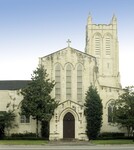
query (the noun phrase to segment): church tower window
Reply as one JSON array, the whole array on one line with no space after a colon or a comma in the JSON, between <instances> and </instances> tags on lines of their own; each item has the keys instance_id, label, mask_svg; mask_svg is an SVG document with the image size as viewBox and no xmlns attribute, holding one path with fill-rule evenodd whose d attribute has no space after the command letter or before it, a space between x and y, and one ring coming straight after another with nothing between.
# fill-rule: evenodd
<instances>
[{"instance_id":1,"label":"church tower window","mask_svg":"<svg viewBox=\"0 0 134 150\"><path fill-rule=\"evenodd\" d=\"M71 86L72 82L71 83L72 78L71 74L72 74L71 66L69 63L66 68L66 99L71 99L71 93L72 95L71 89L72 91L71 87L72 89L72 84Z\"/></svg>"},{"instance_id":2,"label":"church tower window","mask_svg":"<svg viewBox=\"0 0 134 150\"><path fill-rule=\"evenodd\" d=\"M101 41L101 36L98 34L97 33L94 37L94 51L96 56L100 56L101 54L101 44L102 46Z\"/></svg>"},{"instance_id":3,"label":"church tower window","mask_svg":"<svg viewBox=\"0 0 134 150\"><path fill-rule=\"evenodd\" d=\"M56 100L60 100L61 94L61 69L59 64L58 64L55 69L55 81L56 85L55 86L55 94Z\"/></svg>"},{"instance_id":4,"label":"church tower window","mask_svg":"<svg viewBox=\"0 0 134 150\"><path fill-rule=\"evenodd\" d=\"M105 54L108 55L106 56L111 55L111 36L110 35L106 35L104 38L105 42Z\"/></svg>"},{"instance_id":5,"label":"church tower window","mask_svg":"<svg viewBox=\"0 0 134 150\"><path fill-rule=\"evenodd\" d=\"M77 70L77 100L80 101L82 100L82 66L80 65L78 65Z\"/></svg>"}]
</instances>

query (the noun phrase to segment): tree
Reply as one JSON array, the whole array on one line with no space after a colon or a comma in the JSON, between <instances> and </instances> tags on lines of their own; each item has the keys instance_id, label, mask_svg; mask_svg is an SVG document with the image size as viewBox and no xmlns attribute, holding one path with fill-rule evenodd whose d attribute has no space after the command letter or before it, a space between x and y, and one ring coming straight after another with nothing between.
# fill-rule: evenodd
<instances>
[{"instance_id":1,"label":"tree","mask_svg":"<svg viewBox=\"0 0 134 150\"><path fill-rule=\"evenodd\" d=\"M50 94L55 84L54 85L54 81L50 81L50 79L48 79L48 75L42 66L33 71L32 80L27 86L26 88L22 89L23 101L22 100L21 110L22 114L28 117L28 116L32 116L36 121L36 132L37 136L39 135L38 132L38 125L39 121L42 122L46 121L49 122L51 118L54 113L55 108L59 105L58 104L53 98L51 98Z\"/></svg>"},{"instance_id":2,"label":"tree","mask_svg":"<svg viewBox=\"0 0 134 150\"><path fill-rule=\"evenodd\" d=\"M87 135L90 141L90 139L96 139L100 132L100 129L102 125L102 116L103 112L102 108L103 108L101 100L99 95L98 94L97 89L92 86L90 86L86 94L85 105L84 103L85 107L85 112L84 110L85 114L87 123L86 130Z\"/></svg>"},{"instance_id":3,"label":"tree","mask_svg":"<svg viewBox=\"0 0 134 150\"><path fill-rule=\"evenodd\" d=\"M14 111L7 111L9 112L3 111L1 111L0 114L0 137L1 139L4 135L5 137L5 129L7 132L9 136L9 133L10 129L14 127L15 126L16 126L14 123L16 115L12 112Z\"/></svg>"},{"instance_id":4,"label":"tree","mask_svg":"<svg viewBox=\"0 0 134 150\"><path fill-rule=\"evenodd\" d=\"M0 114L0 137L1 139L4 135L4 132L5 128L4 130L5 126L5 122L4 115L5 112L1 111Z\"/></svg>"},{"instance_id":5,"label":"tree","mask_svg":"<svg viewBox=\"0 0 134 150\"><path fill-rule=\"evenodd\" d=\"M114 116L114 123L118 123L116 124L120 126L120 127L124 127L126 128L128 132L128 136L132 135L132 133L134 130L134 86L127 86L129 87L125 87L123 94L121 94L117 100L115 102L115 109L112 115Z\"/></svg>"}]
</instances>

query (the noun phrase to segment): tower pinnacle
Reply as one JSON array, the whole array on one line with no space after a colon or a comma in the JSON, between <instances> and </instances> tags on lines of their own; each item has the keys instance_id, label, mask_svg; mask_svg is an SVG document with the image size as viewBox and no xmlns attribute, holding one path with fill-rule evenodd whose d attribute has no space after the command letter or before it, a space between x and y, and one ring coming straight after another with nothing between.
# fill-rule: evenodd
<instances>
[{"instance_id":1,"label":"tower pinnacle","mask_svg":"<svg viewBox=\"0 0 134 150\"><path fill-rule=\"evenodd\" d=\"M88 20L88 24L92 24L92 17L90 12L89 11Z\"/></svg>"},{"instance_id":2,"label":"tower pinnacle","mask_svg":"<svg viewBox=\"0 0 134 150\"><path fill-rule=\"evenodd\" d=\"M111 21L111 24L117 24L117 19L114 13Z\"/></svg>"}]
</instances>

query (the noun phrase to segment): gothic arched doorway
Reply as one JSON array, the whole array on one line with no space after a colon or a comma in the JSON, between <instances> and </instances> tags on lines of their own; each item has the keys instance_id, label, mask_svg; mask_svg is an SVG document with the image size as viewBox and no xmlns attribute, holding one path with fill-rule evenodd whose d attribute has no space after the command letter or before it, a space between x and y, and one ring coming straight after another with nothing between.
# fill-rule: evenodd
<instances>
[{"instance_id":1,"label":"gothic arched doorway","mask_svg":"<svg viewBox=\"0 0 134 150\"><path fill-rule=\"evenodd\" d=\"M70 139L75 138L75 119L73 115L69 112L64 116L63 121L63 138L66 139Z\"/></svg>"}]
</instances>

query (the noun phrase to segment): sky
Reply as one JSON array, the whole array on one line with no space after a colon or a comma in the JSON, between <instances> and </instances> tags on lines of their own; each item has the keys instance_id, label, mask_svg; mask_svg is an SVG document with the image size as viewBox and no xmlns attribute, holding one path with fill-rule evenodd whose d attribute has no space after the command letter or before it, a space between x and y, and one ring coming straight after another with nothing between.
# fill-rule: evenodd
<instances>
[{"instance_id":1,"label":"sky","mask_svg":"<svg viewBox=\"0 0 134 150\"><path fill-rule=\"evenodd\" d=\"M95 24L109 24L114 13L117 18L118 35L119 45L119 56L121 83L123 87L127 86L134 85L134 43L134 0L0 0L0 80L27 80L31 79L31 75L38 66L39 58L64 48L68 46L66 40L71 39L71 47L72 47L81 51L84 52L85 46L85 29L87 22L87 18L90 12L92 16L93 22Z\"/></svg>"}]
</instances>

